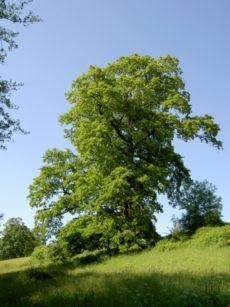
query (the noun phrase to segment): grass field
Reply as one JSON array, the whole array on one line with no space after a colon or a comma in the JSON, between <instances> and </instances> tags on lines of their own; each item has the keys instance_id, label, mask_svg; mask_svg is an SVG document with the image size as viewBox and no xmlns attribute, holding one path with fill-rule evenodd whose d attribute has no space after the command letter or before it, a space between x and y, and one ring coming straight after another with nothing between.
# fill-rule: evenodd
<instances>
[{"instance_id":1,"label":"grass field","mask_svg":"<svg viewBox=\"0 0 230 307\"><path fill-rule=\"evenodd\" d=\"M155 249L134 255L117 256L99 263L89 264L72 264L64 266L42 267L32 267L29 257L0 262L0 306L110 306L211 306L230 306L230 247L197 248L185 247L169 251L159 251Z\"/></svg>"}]
</instances>

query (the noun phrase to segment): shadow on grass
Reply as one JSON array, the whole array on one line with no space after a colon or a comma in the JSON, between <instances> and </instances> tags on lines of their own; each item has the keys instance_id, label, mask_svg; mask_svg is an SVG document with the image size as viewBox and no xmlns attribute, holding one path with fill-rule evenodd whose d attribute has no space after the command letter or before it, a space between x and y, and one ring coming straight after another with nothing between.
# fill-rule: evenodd
<instances>
[{"instance_id":1,"label":"shadow on grass","mask_svg":"<svg viewBox=\"0 0 230 307\"><path fill-rule=\"evenodd\" d=\"M0 306L67 306L77 306L90 307L97 306L102 307L117 306L121 307L146 306L161 306L159 307L176 306L196 307L203 306L211 307L218 306L229 306L230 300L227 289L230 282L230 278L228 274L224 274L194 275L184 272L169 274L165 274L157 272L141 273L135 273L129 270L125 270L118 272L101 272L87 266L86 270L83 269L78 272L72 272L74 264L62 266L52 266L44 268L35 268L15 273L8 273L0 275Z\"/></svg>"}]
</instances>

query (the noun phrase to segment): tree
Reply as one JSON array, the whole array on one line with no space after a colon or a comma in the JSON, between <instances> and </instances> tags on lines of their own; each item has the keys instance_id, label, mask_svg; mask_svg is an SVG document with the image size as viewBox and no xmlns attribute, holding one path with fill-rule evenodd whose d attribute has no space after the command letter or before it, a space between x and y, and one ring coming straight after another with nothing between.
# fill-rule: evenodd
<instances>
[{"instance_id":1,"label":"tree","mask_svg":"<svg viewBox=\"0 0 230 307\"><path fill-rule=\"evenodd\" d=\"M37 240L31 231L23 222L21 218L12 218L7 221L1 234L0 241L0 259L6 259L22 257L29 256L38 244Z\"/></svg>"},{"instance_id":2,"label":"tree","mask_svg":"<svg viewBox=\"0 0 230 307\"><path fill-rule=\"evenodd\" d=\"M115 62L103 68L91 66L88 72L79 77L73 82L72 89L67 95L67 99L72 103L71 109L61 117L61 122L66 125L65 135L76 149L77 154L66 151L50 150L45 156L44 161L46 165L41 168L41 172L30 187L30 205L38 209L36 220L45 233L52 232L52 225L61 220L66 213L71 213L79 225L84 219L84 229L97 228L98 233L103 234L100 240L101 247L123 250L142 247L154 243L156 235L153 223L157 212L162 211L162 207L157 198L158 194L166 194L169 198L173 196L183 182L189 179L189 170L185 167L181 155L176 152L173 143L175 137L188 141L197 138L220 149L222 145L217 138L219 127L209 115L201 116L192 116L192 112L189 93L186 91L177 59L170 56L155 59L149 56L134 55L120 58Z\"/></svg>"},{"instance_id":3,"label":"tree","mask_svg":"<svg viewBox=\"0 0 230 307\"><path fill-rule=\"evenodd\" d=\"M16 104L13 104L10 98L11 92L17 89L21 84L19 84L10 80L4 80L0 75L0 149L5 149L5 142L11 140L14 131L18 131L24 133L25 131L21 128L19 120L14 120L11 116L8 110L17 108ZM40 19L31 12L25 13L24 14L25 6L33 0L23 0L15 2L4 0L0 0L0 18L6 25L7 23L20 24L26 26L32 23L39 21ZM10 30L5 27L1 26L0 29L0 40L1 44L0 51L0 64L4 64L7 56L8 51L12 51L14 49L18 47L16 40L17 35L18 37L18 32Z\"/></svg>"},{"instance_id":4,"label":"tree","mask_svg":"<svg viewBox=\"0 0 230 307\"><path fill-rule=\"evenodd\" d=\"M181 232L185 233L192 234L199 228L205 226L218 226L223 225L221 218L222 204L221 197L216 196L216 187L212 184L205 180L203 181L194 181L189 183L185 183L180 190L174 197L170 202L174 205L185 211L179 219L175 219L174 222L175 225L179 226Z\"/></svg>"}]
</instances>

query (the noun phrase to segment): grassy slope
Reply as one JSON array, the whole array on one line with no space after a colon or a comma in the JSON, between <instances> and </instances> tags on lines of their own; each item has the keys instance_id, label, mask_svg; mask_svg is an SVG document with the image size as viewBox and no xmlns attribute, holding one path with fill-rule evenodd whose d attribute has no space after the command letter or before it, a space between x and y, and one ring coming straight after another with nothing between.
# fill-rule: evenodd
<instances>
[{"instance_id":1,"label":"grassy slope","mask_svg":"<svg viewBox=\"0 0 230 307\"><path fill-rule=\"evenodd\" d=\"M17 259L12 259L8 260L0 261L0 278L5 274L7 274L13 272L19 272L27 269L31 267L30 261L30 258L19 258Z\"/></svg>"},{"instance_id":2,"label":"grassy slope","mask_svg":"<svg viewBox=\"0 0 230 307\"><path fill-rule=\"evenodd\" d=\"M28 269L30 265L29 257L20 259L0 262L0 306L109 306L209 306L230 306L230 299L228 291L230 287L230 247L197 248L185 247L174 250L161 252L155 250L143 252L139 254L114 257L101 263L75 267L73 265L69 266L44 269Z\"/></svg>"}]
</instances>

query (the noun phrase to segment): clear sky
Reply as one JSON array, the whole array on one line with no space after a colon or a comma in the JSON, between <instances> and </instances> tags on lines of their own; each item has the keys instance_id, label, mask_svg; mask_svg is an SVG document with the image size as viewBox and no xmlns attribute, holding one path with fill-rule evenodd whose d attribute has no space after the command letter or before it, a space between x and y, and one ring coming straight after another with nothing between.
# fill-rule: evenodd
<instances>
[{"instance_id":1,"label":"clear sky","mask_svg":"<svg viewBox=\"0 0 230 307\"><path fill-rule=\"evenodd\" d=\"M35 0L30 7L43 19L41 23L22 29L18 39L19 49L11 53L5 66L1 68L1 76L23 82L24 86L14 94L13 100L21 108L16 114L25 129L29 130L30 134L25 136L19 135L15 136L14 143L9 143L7 151L0 151L0 212L4 213L5 218L21 216L28 226L33 227L33 213L26 198L29 186L42 164L42 156L47 149L55 147L62 149L70 145L63 137L63 130L58 121L58 116L64 113L69 107L64 95L69 89L73 79L86 71L89 65L103 66L120 56L135 53L146 54L156 57L170 54L180 59L183 77L190 92L194 113L198 115L212 114L221 127L220 137L224 144L224 151L218 151L210 146L197 141L188 143L178 142L176 148L184 157L185 163L191 170L192 178L200 180L206 179L218 187L218 195L222 197L224 206L223 213L224 220L230 221L229 194L230 186L230 118L230 0L195 0L191 1L177 0L66 0ZM179 213L165 204L165 213L158 216L157 229L163 234L167 232L172 215Z\"/></svg>"}]
</instances>

